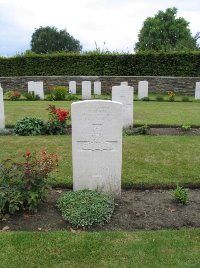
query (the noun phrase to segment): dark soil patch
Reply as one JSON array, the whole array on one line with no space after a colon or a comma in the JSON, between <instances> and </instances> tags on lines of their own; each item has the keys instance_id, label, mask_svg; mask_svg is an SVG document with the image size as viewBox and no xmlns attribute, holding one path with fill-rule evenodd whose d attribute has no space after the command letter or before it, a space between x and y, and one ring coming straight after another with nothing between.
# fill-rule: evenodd
<instances>
[{"instance_id":1,"label":"dark soil patch","mask_svg":"<svg viewBox=\"0 0 200 268\"><path fill-rule=\"evenodd\" d=\"M95 226L89 229L92 231L109 230L129 230L127 231L142 229L150 230L153 229L164 229L168 228L173 229L178 229L184 227L200 227L200 189L193 190L189 190L189 194L190 202L186 206L178 205L168 191L162 190L136 190L122 191L122 199L117 201L118 204L113 215L111 222L102 226ZM63 219L55 205L57 198L66 190L52 190L49 195L47 202L43 204L35 215L30 215L26 213L11 217L4 221L0 220L0 230L7 226L9 227L9 230L44 231L67 229L71 228Z\"/></svg>"},{"instance_id":2,"label":"dark soil patch","mask_svg":"<svg viewBox=\"0 0 200 268\"><path fill-rule=\"evenodd\" d=\"M170 127L163 127L161 128L150 128L148 132L149 135L169 135L186 136L195 136L200 135L200 128L192 128L188 130L184 130L179 127L174 128Z\"/></svg>"}]
</instances>

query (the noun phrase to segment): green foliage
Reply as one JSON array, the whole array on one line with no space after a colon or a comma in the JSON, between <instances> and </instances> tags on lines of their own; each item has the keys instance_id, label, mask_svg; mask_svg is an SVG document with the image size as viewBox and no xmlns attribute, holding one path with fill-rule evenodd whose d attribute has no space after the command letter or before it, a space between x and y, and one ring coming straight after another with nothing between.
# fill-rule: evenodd
<instances>
[{"instance_id":1,"label":"green foliage","mask_svg":"<svg viewBox=\"0 0 200 268\"><path fill-rule=\"evenodd\" d=\"M8 90L5 94L6 97L10 100L14 101L18 100L21 96L21 93L19 91L15 91L11 90L9 92Z\"/></svg>"},{"instance_id":2,"label":"green foliage","mask_svg":"<svg viewBox=\"0 0 200 268\"><path fill-rule=\"evenodd\" d=\"M52 100L65 100L67 93L67 87L63 86L57 86L53 87L53 88L50 95Z\"/></svg>"},{"instance_id":3,"label":"green foliage","mask_svg":"<svg viewBox=\"0 0 200 268\"><path fill-rule=\"evenodd\" d=\"M144 97L139 100L143 101L150 101L150 98L148 97Z\"/></svg>"},{"instance_id":4,"label":"green foliage","mask_svg":"<svg viewBox=\"0 0 200 268\"><path fill-rule=\"evenodd\" d=\"M186 124L185 124L181 126L181 129L185 131L189 131L191 128L191 126Z\"/></svg>"},{"instance_id":5,"label":"green foliage","mask_svg":"<svg viewBox=\"0 0 200 268\"><path fill-rule=\"evenodd\" d=\"M187 96L182 96L181 101L184 102L189 102L189 97Z\"/></svg>"},{"instance_id":6,"label":"green foliage","mask_svg":"<svg viewBox=\"0 0 200 268\"><path fill-rule=\"evenodd\" d=\"M13 214L17 211L27 209L31 212L36 212L38 205L42 203L46 199L48 187L47 179L50 172L57 166L58 160L57 155L53 154L47 154L46 151L42 151L40 157L37 156L36 153L26 152L24 155L25 161L16 163L10 159L3 161L0 165L0 214L8 213Z\"/></svg>"},{"instance_id":7,"label":"green foliage","mask_svg":"<svg viewBox=\"0 0 200 268\"><path fill-rule=\"evenodd\" d=\"M178 204L179 203L183 205L186 205L187 204L189 199L188 194L188 192L186 188L185 190L182 186L181 188L177 183L176 189L170 192L170 194L174 197Z\"/></svg>"},{"instance_id":8,"label":"green foliage","mask_svg":"<svg viewBox=\"0 0 200 268\"><path fill-rule=\"evenodd\" d=\"M151 128L149 126L145 124L145 125L142 126L137 128L137 133L140 135L147 135L148 134L148 130Z\"/></svg>"},{"instance_id":9,"label":"green foliage","mask_svg":"<svg viewBox=\"0 0 200 268\"><path fill-rule=\"evenodd\" d=\"M45 124L45 133L48 134L52 135L53 134L65 134L66 130L66 121L69 115L69 112L66 110L62 110L64 109L57 108L53 105L48 105L50 106L46 109L49 111L49 116L48 120Z\"/></svg>"},{"instance_id":10,"label":"green foliage","mask_svg":"<svg viewBox=\"0 0 200 268\"><path fill-rule=\"evenodd\" d=\"M32 101L40 100L40 97L37 93L36 95L34 91L29 91L31 92L24 93L24 96L27 100Z\"/></svg>"},{"instance_id":11,"label":"green foliage","mask_svg":"<svg viewBox=\"0 0 200 268\"><path fill-rule=\"evenodd\" d=\"M136 132L133 128L127 128L123 129L123 136L131 136L137 134L137 130Z\"/></svg>"},{"instance_id":12,"label":"green foliage","mask_svg":"<svg viewBox=\"0 0 200 268\"><path fill-rule=\"evenodd\" d=\"M77 40L72 36L64 29L65 30L58 30L57 28L48 26L46 27L40 27L37 29L35 31L32 35L31 44L31 48L32 52L39 53L48 53L65 51L66 52L80 52L82 48L79 41Z\"/></svg>"},{"instance_id":13,"label":"green foliage","mask_svg":"<svg viewBox=\"0 0 200 268\"><path fill-rule=\"evenodd\" d=\"M75 95L69 94L71 95L67 95L66 100L69 101L75 101L80 99Z\"/></svg>"},{"instance_id":14,"label":"green foliage","mask_svg":"<svg viewBox=\"0 0 200 268\"><path fill-rule=\"evenodd\" d=\"M109 222L113 213L115 205L113 197L95 191L89 190L81 190L74 192L69 192L60 197L57 204L62 214L63 218L67 221L72 225L76 227L88 227L95 224L102 224L106 222Z\"/></svg>"},{"instance_id":15,"label":"green foliage","mask_svg":"<svg viewBox=\"0 0 200 268\"><path fill-rule=\"evenodd\" d=\"M198 52L186 53L141 53L132 55L130 54L99 54L95 55L79 54L62 54L64 53L56 54L22 56L7 58L0 58L0 76L4 77L11 76L52 76L57 75L76 76L97 76L166 76L187 76L196 77L200 76L200 53Z\"/></svg>"},{"instance_id":16,"label":"green foliage","mask_svg":"<svg viewBox=\"0 0 200 268\"><path fill-rule=\"evenodd\" d=\"M15 126L15 130L14 128L15 133L21 136L33 136L38 135L43 133L44 129L44 122L42 119L31 117L25 117L17 121L16 125Z\"/></svg>"},{"instance_id":17,"label":"green foliage","mask_svg":"<svg viewBox=\"0 0 200 268\"><path fill-rule=\"evenodd\" d=\"M136 44L135 50L138 52L143 51L184 51L197 49L197 44L196 39L192 37L190 29L188 28L189 24L184 18L180 17L181 18L176 18L177 8L167 8L166 11L160 11L153 17L149 17L145 20L142 28L138 36L139 40Z\"/></svg>"},{"instance_id":18,"label":"green foliage","mask_svg":"<svg viewBox=\"0 0 200 268\"><path fill-rule=\"evenodd\" d=\"M159 102L164 101L164 97L161 95L157 95L156 97L156 101L161 101Z\"/></svg>"}]
</instances>

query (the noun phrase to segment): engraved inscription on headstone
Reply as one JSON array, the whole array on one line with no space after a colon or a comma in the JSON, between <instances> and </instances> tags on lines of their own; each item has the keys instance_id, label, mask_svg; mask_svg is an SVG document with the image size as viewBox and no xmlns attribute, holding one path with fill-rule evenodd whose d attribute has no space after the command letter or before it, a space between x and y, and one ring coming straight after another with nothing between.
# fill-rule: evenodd
<instances>
[{"instance_id":1,"label":"engraved inscription on headstone","mask_svg":"<svg viewBox=\"0 0 200 268\"><path fill-rule=\"evenodd\" d=\"M90 100L91 98L91 82L89 81L82 81L82 99L85 100Z\"/></svg>"},{"instance_id":2,"label":"engraved inscription on headstone","mask_svg":"<svg viewBox=\"0 0 200 268\"><path fill-rule=\"evenodd\" d=\"M132 127L133 125L133 87L123 85L121 86L113 86L112 89L112 100L114 101L121 102L123 106L123 127L125 128Z\"/></svg>"},{"instance_id":3,"label":"engraved inscription on headstone","mask_svg":"<svg viewBox=\"0 0 200 268\"><path fill-rule=\"evenodd\" d=\"M94 84L94 94L97 95L101 95L101 82L99 81L95 81Z\"/></svg>"},{"instance_id":4,"label":"engraved inscription on headstone","mask_svg":"<svg viewBox=\"0 0 200 268\"><path fill-rule=\"evenodd\" d=\"M148 81L139 81L138 88L138 99L141 99L145 97L148 97Z\"/></svg>"},{"instance_id":5,"label":"engraved inscription on headstone","mask_svg":"<svg viewBox=\"0 0 200 268\"><path fill-rule=\"evenodd\" d=\"M74 94L76 94L76 81L69 81L69 93Z\"/></svg>"},{"instance_id":6,"label":"engraved inscription on headstone","mask_svg":"<svg viewBox=\"0 0 200 268\"><path fill-rule=\"evenodd\" d=\"M4 106L3 91L3 90L0 85L0 129L4 129L5 127L5 119Z\"/></svg>"},{"instance_id":7,"label":"engraved inscription on headstone","mask_svg":"<svg viewBox=\"0 0 200 268\"><path fill-rule=\"evenodd\" d=\"M88 189L99 190L116 196L120 196L121 190L121 176L122 154L122 104L113 101L93 100L77 102L71 105L72 131L72 146L73 168L73 190Z\"/></svg>"},{"instance_id":8,"label":"engraved inscription on headstone","mask_svg":"<svg viewBox=\"0 0 200 268\"><path fill-rule=\"evenodd\" d=\"M200 100L200 82L196 82L195 93L195 100Z\"/></svg>"}]
</instances>

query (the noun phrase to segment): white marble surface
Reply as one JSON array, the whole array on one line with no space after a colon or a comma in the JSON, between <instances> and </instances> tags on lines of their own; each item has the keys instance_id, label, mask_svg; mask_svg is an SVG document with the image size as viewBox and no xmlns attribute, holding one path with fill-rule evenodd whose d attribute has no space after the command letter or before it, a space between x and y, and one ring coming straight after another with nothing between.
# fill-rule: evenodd
<instances>
[{"instance_id":1,"label":"white marble surface","mask_svg":"<svg viewBox=\"0 0 200 268\"><path fill-rule=\"evenodd\" d=\"M122 104L117 102L100 100L91 100L87 101L76 102L71 105L72 133L72 147L73 169L73 190L87 189L98 190L114 195L115 197L119 197L121 193L121 178L122 156Z\"/></svg>"},{"instance_id":2,"label":"white marble surface","mask_svg":"<svg viewBox=\"0 0 200 268\"><path fill-rule=\"evenodd\" d=\"M91 98L91 82L89 81L82 81L82 99L85 100L90 100Z\"/></svg>"},{"instance_id":3,"label":"white marble surface","mask_svg":"<svg viewBox=\"0 0 200 268\"><path fill-rule=\"evenodd\" d=\"M0 85L0 129L4 129L5 127L5 118L4 105L3 94L3 90Z\"/></svg>"},{"instance_id":4,"label":"white marble surface","mask_svg":"<svg viewBox=\"0 0 200 268\"><path fill-rule=\"evenodd\" d=\"M69 81L69 93L72 94L76 94L76 81Z\"/></svg>"},{"instance_id":5,"label":"white marble surface","mask_svg":"<svg viewBox=\"0 0 200 268\"><path fill-rule=\"evenodd\" d=\"M39 96L42 101L44 98L44 92L43 83L42 81L38 81L34 82L35 81L29 81L28 84L28 92L34 91L36 95L40 95Z\"/></svg>"},{"instance_id":6,"label":"white marble surface","mask_svg":"<svg viewBox=\"0 0 200 268\"><path fill-rule=\"evenodd\" d=\"M148 97L148 81L139 81L138 86L138 99L141 99L145 97Z\"/></svg>"},{"instance_id":7,"label":"white marble surface","mask_svg":"<svg viewBox=\"0 0 200 268\"><path fill-rule=\"evenodd\" d=\"M195 93L195 100L200 100L200 82L196 82Z\"/></svg>"},{"instance_id":8,"label":"white marble surface","mask_svg":"<svg viewBox=\"0 0 200 268\"><path fill-rule=\"evenodd\" d=\"M95 81L94 84L94 94L97 95L101 95L101 82L99 81Z\"/></svg>"},{"instance_id":9,"label":"white marble surface","mask_svg":"<svg viewBox=\"0 0 200 268\"><path fill-rule=\"evenodd\" d=\"M128 86L128 82L126 81L122 81L121 84L122 85Z\"/></svg>"},{"instance_id":10,"label":"white marble surface","mask_svg":"<svg viewBox=\"0 0 200 268\"><path fill-rule=\"evenodd\" d=\"M120 86L113 86L112 89L112 101L116 101L122 103L123 107L123 127L125 128L132 127L133 125L133 96L134 91L133 87L122 85Z\"/></svg>"}]
</instances>

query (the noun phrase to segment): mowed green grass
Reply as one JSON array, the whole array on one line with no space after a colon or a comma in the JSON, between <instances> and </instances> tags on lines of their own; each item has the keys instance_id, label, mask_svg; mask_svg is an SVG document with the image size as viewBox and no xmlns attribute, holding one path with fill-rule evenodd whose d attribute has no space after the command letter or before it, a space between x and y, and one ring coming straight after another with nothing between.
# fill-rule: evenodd
<instances>
[{"instance_id":1,"label":"mowed green grass","mask_svg":"<svg viewBox=\"0 0 200 268\"><path fill-rule=\"evenodd\" d=\"M134 124L161 124L180 125L184 124L195 125L200 125L200 102L159 102L153 101L149 102L139 101L134 101ZM47 109L49 104L53 104L57 107L70 109L72 102L66 101L57 101L53 102L47 101L5 101L5 105L6 125L15 125L16 121L26 116L32 116L41 118L46 120L48 117L48 113Z\"/></svg>"},{"instance_id":2,"label":"mowed green grass","mask_svg":"<svg viewBox=\"0 0 200 268\"><path fill-rule=\"evenodd\" d=\"M50 268L61 267L83 267L87 268L92 267L134 267L138 268L145 267L152 268L175 267L179 268L190 267L200 267L200 229L184 229L186 230L166 231L150 231L128 232L84 232L79 234L75 234L64 231L44 233L10 232L0 234L0 268L29 267L46 267Z\"/></svg>"},{"instance_id":3,"label":"mowed green grass","mask_svg":"<svg viewBox=\"0 0 200 268\"><path fill-rule=\"evenodd\" d=\"M178 182L182 184L200 184L200 136L127 136L123 136L123 154L122 177L122 186L127 187L148 185L168 185L175 184ZM26 151L36 151L47 150L50 152L58 153L60 157L59 166L59 173L56 172L51 175L56 179L51 181L51 184L58 186L72 186L72 159L71 136L64 135L62 136L41 136L31 137L9 136L0 136L0 161L4 159L11 158L18 161Z\"/></svg>"}]
</instances>

